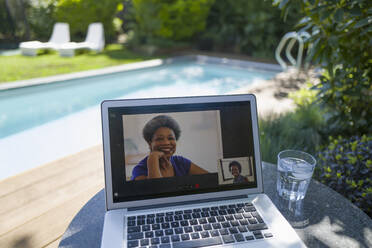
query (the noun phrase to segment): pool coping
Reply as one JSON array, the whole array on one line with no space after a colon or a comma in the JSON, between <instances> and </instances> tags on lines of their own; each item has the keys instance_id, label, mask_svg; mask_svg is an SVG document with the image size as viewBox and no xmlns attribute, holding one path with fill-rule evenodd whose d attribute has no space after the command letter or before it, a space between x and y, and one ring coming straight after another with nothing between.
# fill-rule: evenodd
<instances>
[{"instance_id":1,"label":"pool coping","mask_svg":"<svg viewBox=\"0 0 372 248\"><path fill-rule=\"evenodd\" d=\"M195 61L201 63L209 63L227 65L240 68L266 70L280 72L283 70L279 65L266 63L224 58L215 57L203 55L186 55L184 56L180 56L164 59L154 59L140 62L136 62L117 66L113 66L104 68L71 73L39 78L36 78L5 83L0 84L0 91L10 90L13 89L33 86L54 83L67 80L89 77L134 70L150 68L167 64L176 63L174 62Z\"/></svg>"}]
</instances>

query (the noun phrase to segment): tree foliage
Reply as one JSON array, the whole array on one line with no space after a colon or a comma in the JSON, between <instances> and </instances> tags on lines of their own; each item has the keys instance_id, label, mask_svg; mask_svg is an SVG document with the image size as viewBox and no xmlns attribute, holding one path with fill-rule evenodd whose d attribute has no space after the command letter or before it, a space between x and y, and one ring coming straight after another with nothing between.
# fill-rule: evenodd
<instances>
[{"instance_id":1,"label":"tree foliage","mask_svg":"<svg viewBox=\"0 0 372 248\"><path fill-rule=\"evenodd\" d=\"M281 11L272 5L272 1L254 0L247 1L245 0L217 0L213 5L210 11L207 21L207 28L200 38L200 45L202 49L215 50L225 52L241 53L257 57L274 57L274 52L282 37L286 33L292 30L297 21L300 17L295 10L290 13L285 21L281 17Z\"/></svg>"},{"instance_id":2,"label":"tree foliage","mask_svg":"<svg viewBox=\"0 0 372 248\"><path fill-rule=\"evenodd\" d=\"M30 5L29 1L26 0L24 1L0 0L0 39L15 40L18 38L23 38L27 39L30 38L30 30L28 21L26 17L26 12Z\"/></svg>"},{"instance_id":3,"label":"tree foliage","mask_svg":"<svg viewBox=\"0 0 372 248\"><path fill-rule=\"evenodd\" d=\"M31 40L39 40L46 41L50 38L53 28L54 23L56 22L53 16L56 4L58 0L38 0L33 2L27 10L27 18L30 25L31 35Z\"/></svg>"},{"instance_id":4,"label":"tree foliage","mask_svg":"<svg viewBox=\"0 0 372 248\"><path fill-rule=\"evenodd\" d=\"M24 0L20 1L6 0L0 0L0 39L3 38L10 40L38 40L45 41L49 39L52 32L53 26L56 22L65 22L69 24L70 28L71 39L75 41L83 40L86 36L89 23L102 22L105 30L106 41L114 40L116 32L113 22L117 11L118 4L124 0Z\"/></svg>"},{"instance_id":5,"label":"tree foliage","mask_svg":"<svg viewBox=\"0 0 372 248\"><path fill-rule=\"evenodd\" d=\"M115 31L113 23L113 20L117 11L117 6L122 1L118 0L58 0L54 14L55 20L61 22L65 22L69 23L70 27L70 33L73 40L81 40L85 38L87 30L89 24L95 22L102 22L104 26L105 36L106 40L110 41L114 39L115 35Z\"/></svg>"},{"instance_id":6,"label":"tree foliage","mask_svg":"<svg viewBox=\"0 0 372 248\"><path fill-rule=\"evenodd\" d=\"M130 11L133 17L132 29L134 33L134 38L137 43L144 44L150 44L156 42L156 40L167 40L170 42L189 41L195 34L204 30L206 24L206 20L210 7L214 0L201 0L197 1L179 0L132 0L132 11Z\"/></svg>"},{"instance_id":7,"label":"tree foliage","mask_svg":"<svg viewBox=\"0 0 372 248\"><path fill-rule=\"evenodd\" d=\"M281 11L272 5L272 1L252 0L248 1L242 0L206 0L198 1L176 0L126 0L124 4L125 8L121 17L128 32L131 45L148 44L159 46L168 46L182 42L203 50L239 53L261 57L274 57L274 51L282 36L287 32L291 31L299 17L294 10L284 22L281 18Z\"/></svg>"},{"instance_id":8,"label":"tree foliage","mask_svg":"<svg viewBox=\"0 0 372 248\"><path fill-rule=\"evenodd\" d=\"M12 38L13 34L15 31L14 23L12 21L11 16L8 10L5 0L0 0L0 38Z\"/></svg>"},{"instance_id":9,"label":"tree foliage","mask_svg":"<svg viewBox=\"0 0 372 248\"><path fill-rule=\"evenodd\" d=\"M306 31L311 34L311 38L307 40L307 44L311 47L308 59L321 66L324 70L320 84L316 87L319 91L318 98L322 106L327 110L328 134L335 135L340 134L350 136L360 134L372 133L372 86L371 82L372 74L372 2L368 0L344 0L340 1L326 0L277 0L276 2L286 15L294 8L300 9L304 16L297 27L301 31Z\"/></svg>"}]
</instances>

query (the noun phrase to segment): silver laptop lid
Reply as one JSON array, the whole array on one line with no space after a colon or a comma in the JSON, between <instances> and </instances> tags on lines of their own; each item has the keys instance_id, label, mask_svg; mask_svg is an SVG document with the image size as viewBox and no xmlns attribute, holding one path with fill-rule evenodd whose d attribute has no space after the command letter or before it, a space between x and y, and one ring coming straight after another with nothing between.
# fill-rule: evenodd
<instances>
[{"instance_id":1,"label":"silver laptop lid","mask_svg":"<svg viewBox=\"0 0 372 248\"><path fill-rule=\"evenodd\" d=\"M231 196L237 196L263 192L262 183L261 167L256 100L254 94L236 95L143 99L121 100L109 100L101 103L104 158L106 206L107 210L122 208L135 207L176 202L184 202L203 199Z\"/></svg>"}]
</instances>

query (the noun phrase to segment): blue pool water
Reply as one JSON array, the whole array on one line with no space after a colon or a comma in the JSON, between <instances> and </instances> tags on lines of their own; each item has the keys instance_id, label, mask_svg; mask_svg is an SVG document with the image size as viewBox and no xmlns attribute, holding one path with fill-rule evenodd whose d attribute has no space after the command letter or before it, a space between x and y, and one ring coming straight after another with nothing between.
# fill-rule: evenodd
<instances>
[{"instance_id":1,"label":"blue pool water","mask_svg":"<svg viewBox=\"0 0 372 248\"><path fill-rule=\"evenodd\" d=\"M225 94L260 80L273 79L277 71L251 70L216 64L203 64L195 62L185 62L159 66L148 69L136 70L78 79L36 86L0 91L0 139L72 114L97 105L104 99L146 97L152 97L191 95Z\"/></svg>"}]
</instances>

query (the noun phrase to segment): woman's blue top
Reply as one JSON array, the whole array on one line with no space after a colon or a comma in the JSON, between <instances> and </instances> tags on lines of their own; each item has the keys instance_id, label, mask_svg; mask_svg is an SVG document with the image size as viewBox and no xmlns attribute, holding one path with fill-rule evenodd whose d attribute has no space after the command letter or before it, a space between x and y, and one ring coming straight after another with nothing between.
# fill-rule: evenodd
<instances>
[{"instance_id":1,"label":"woman's blue top","mask_svg":"<svg viewBox=\"0 0 372 248\"><path fill-rule=\"evenodd\" d=\"M191 162L190 160L181 156L180 156L175 155L170 157L170 161L174 169L175 176L183 176L188 175L190 170ZM131 180L133 180L137 177L142 175L146 176L148 175L147 162L148 156L147 156L138 163L134 168L132 172L132 175Z\"/></svg>"}]
</instances>

